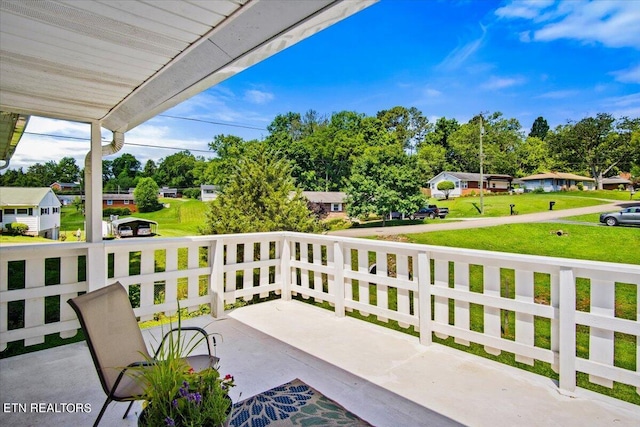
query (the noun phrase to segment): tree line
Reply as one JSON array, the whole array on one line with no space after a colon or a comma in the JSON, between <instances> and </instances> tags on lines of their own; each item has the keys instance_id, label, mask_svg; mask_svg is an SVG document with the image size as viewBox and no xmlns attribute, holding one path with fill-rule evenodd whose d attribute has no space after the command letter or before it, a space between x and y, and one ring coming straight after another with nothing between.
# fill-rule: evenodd
<instances>
[{"instance_id":1,"label":"tree line","mask_svg":"<svg viewBox=\"0 0 640 427\"><path fill-rule=\"evenodd\" d=\"M112 160L103 160L102 171L104 192L123 192L136 186L140 178L151 178L160 186L168 186L184 190L206 184L224 185L229 179L229 167L256 145L263 145L290 162L296 185L304 190L317 191L344 191L351 184L355 161L363 156L378 158L378 162L407 163L419 173L415 178L420 186L425 186L428 180L442 171L478 172L480 166L479 143L483 131L483 166L486 173L507 174L517 177L553 170L592 176L598 183L604 177L626 172L640 176L640 118L617 118L605 112L550 129L544 117L538 117L527 132L515 118L505 118L501 112L479 114L466 123L443 117L432 123L417 109L398 106L370 116L346 110L325 116L311 110L303 114L291 112L277 116L268 127L268 135L263 141L247 140L231 135L217 135L209 145L213 157L196 156L188 151L182 151L156 161L149 160L143 165L132 154L124 154ZM0 186L48 186L54 182L82 182L83 171L70 156L56 162L36 163L26 169L9 169L0 176ZM396 155L391 156L388 150L397 150Z\"/></svg>"}]
</instances>

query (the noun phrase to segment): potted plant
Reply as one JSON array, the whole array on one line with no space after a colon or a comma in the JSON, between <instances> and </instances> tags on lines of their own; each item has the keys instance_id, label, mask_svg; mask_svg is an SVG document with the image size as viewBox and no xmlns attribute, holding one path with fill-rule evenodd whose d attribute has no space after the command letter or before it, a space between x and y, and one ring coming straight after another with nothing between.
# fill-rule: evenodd
<instances>
[{"instance_id":1,"label":"potted plant","mask_svg":"<svg viewBox=\"0 0 640 427\"><path fill-rule=\"evenodd\" d=\"M141 398L145 400L138 422L138 427L150 427L167 426L184 427L207 426L213 427L228 426L233 402L228 395L230 388L234 386L234 380L231 375L221 376L216 367L209 367L196 373L188 364L186 357L204 338L199 339L191 338L188 342L180 329L180 314L178 320L178 328L175 333L169 335L166 341L161 345L156 358L148 360L135 370L133 374L137 381L141 382L145 391Z\"/></svg>"}]
</instances>

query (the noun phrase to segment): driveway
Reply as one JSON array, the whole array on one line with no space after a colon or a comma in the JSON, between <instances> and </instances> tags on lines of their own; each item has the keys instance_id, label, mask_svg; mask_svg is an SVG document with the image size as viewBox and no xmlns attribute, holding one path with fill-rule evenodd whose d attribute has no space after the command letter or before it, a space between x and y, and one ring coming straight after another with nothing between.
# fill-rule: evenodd
<instances>
[{"instance_id":1,"label":"driveway","mask_svg":"<svg viewBox=\"0 0 640 427\"><path fill-rule=\"evenodd\" d=\"M327 234L354 237L384 236L404 234L420 233L436 231L488 227L507 224L552 221L565 217L619 210L630 202L617 201L612 203L581 208L547 211L536 213L501 217L457 219L453 220L431 220L426 224L399 226L376 227L372 228L355 228L344 230L331 231Z\"/></svg>"}]
</instances>

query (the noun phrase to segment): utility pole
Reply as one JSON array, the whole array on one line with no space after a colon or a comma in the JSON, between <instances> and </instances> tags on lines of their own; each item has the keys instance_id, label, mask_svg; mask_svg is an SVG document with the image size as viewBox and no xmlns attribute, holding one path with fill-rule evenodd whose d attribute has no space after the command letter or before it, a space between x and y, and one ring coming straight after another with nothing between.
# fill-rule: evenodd
<instances>
[{"instance_id":1,"label":"utility pole","mask_svg":"<svg viewBox=\"0 0 640 427\"><path fill-rule=\"evenodd\" d=\"M483 135L484 131L483 122L483 117L480 113L480 181L479 185L480 189L480 212L482 216L484 213L483 192L484 188L483 163Z\"/></svg>"}]
</instances>

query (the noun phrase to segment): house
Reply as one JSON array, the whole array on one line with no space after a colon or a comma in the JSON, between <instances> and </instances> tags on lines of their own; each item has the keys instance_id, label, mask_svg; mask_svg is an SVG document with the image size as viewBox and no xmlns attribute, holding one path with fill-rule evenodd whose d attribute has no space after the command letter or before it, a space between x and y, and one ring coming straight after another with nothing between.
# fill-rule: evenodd
<instances>
[{"instance_id":1,"label":"house","mask_svg":"<svg viewBox=\"0 0 640 427\"><path fill-rule=\"evenodd\" d=\"M49 186L55 191L68 192L80 192L80 184L78 183L71 183L57 182L57 181L53 183Z\"/></svg>"},{"instance_id":2,"label":"house","mask_svg":"<svg viewBox=\"0 0 640 427\"><path fill-rule=\"evenodd\" d=\"M179 193L177 188L162 187L159 191L159 197L168 198L178 198L183 196Z\"/></svg>"},{"instance_id":3,"label":"house","mask_svg":"<svg viewBox=\"0 0 640 427\"><path fill-rule=\"evenodd\" d=\"M628 179L619 175L611 177L602 179L602 186L604 190L620 190L618 189L628 190L632 188L632 182Z\"/></svg>"},{"instance_id":4,"label":"house","mask_svg":"<svg viewBox=\"0 0 640 427\"><path fill-rule=\"evenodd\" d=\"M449 193L449 197L457 197L472 194L472 192L479 193L481 177L479 173L453 172L444 171L437 175L429 181L428 196L436 198L445 198L445 193L437 189L438 182L447 181L454 182L455 188ZM509 175L495 174L482 174L483 188L485 192L508 192L511 188L513 177Z\"/></svg>"},{"instance_id":5,"label":"house","mask_svg":"<svg viewBox=\"0 0 640 427\"><path fill-rule=\"evenodd\" d=\"M26 234L34 236L39 236L55 240L59 238L60 216L60 210L61 204L51 188L0 187L0 229L5 230L9 224L16 222L25 224L29 227Z\"/></svg>"},{"instance_id":6,"label":"house","mask_svg":"<svg viewBox=\"0 0 640 427\"><path fill-rule=\"evenodd\" d=\"M328 213L328 217L342 217L346 216L346 204L345 206L346 194L343 192L329 192L307 191L303 191L302 196L306 198L311 203L320 205L324 211Z\"/></svg>"},{"instance_id":7,"label":"house","mask_svg":"<svg viewBox=\"0 0 640 427\"><path fill-rule=\"evenodd\" d=\"M520 178L523 183L526 191L533 191L541 188L546 192L576 190L581 186L585 190L595 190L595 181L593 178L576 175L571 173L553 172L547 172Z\"/></svg>"},{"instance_id":8,"label":"house","mask_svg":"<svg viewBox=\"0 0 640 427\"><path fill-rule=\"evenodd\" d=\"M206 202L211 201L217 198L217 196L220 191L220 186L214 185L210 185L202 184L200 187L201 191L201 195L200 197L201 201Z\"/></svg>"},{"instance_id":9,"label":"house","mask_svg":"<svg viewBox=\"0 0 640 427\"><path fill-rule=\"evenodd\" d=\"M126 194L102 194L102 209L113 208L128 208L132 212L137 212L137 207L135 203L134 197L132 193L128 193ZM83 204L85 201L85 197L83 194L82 198Z\"/></svg>"}]
</instances>

